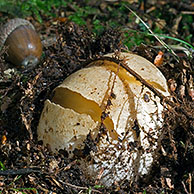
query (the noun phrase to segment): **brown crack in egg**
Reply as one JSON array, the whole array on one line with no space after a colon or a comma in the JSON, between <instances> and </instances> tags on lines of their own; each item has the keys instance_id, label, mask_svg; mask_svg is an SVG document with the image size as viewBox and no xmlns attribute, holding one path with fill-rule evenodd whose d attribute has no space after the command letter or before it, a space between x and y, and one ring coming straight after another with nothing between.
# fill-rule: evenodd
<instances>
[{"instance_id":1,"label":"brown crack in egg","mask_svg":"<svg viewBox=\"0 0 194 194\"><path fill-rule=\"evenodd\" d=\"M90 116L94 121L95 122L101 122L102 110L99 105L95 102L91 100L89 100L83 97L80 93L74 92L66 88L57 88L55 92L55 94L52 100L52 102L61 106L64 108L72 109L74 111L80 114L86 114ZM105 116L107 117L103 120L103 123L108 131L112 139L116 139L118 138L118 134L117 133L114 129L114 125L112 120L111 120L109 116Z\"/></svg>"}]
</instances>

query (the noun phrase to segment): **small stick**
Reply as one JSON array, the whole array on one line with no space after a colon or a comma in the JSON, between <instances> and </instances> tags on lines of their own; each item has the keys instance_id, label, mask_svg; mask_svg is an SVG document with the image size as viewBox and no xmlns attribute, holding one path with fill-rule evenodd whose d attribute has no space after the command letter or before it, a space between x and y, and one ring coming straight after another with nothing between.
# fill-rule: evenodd
<instances>
[{"instance_id":1,"label":"small stick","mask_svg":"<svg viewBox=\"0 0 194 194\"><path fill-rule=\"evenodd\" d=\"M83 190L87 190L90 188L86 187L83 187L75 185L69 184L71 183L64 182L60 180L60 182L66 185L77 189ZM103 193L95 189L91 189L91 191L102 194Z\"/></svg>"},{"instance_id":2,"label":"small stick","mask_svg":"<svg viewBox=\"0 0 194 194\"><path fill-rule=\"evenodd\" d=\"M40 169L41 168L25 168L21 169L15 169L17 170L13 169L0 171L0 175L4 176L13 175L20 175L29 174L35 172L41 172Z\"/></svg>"},{"instance_id":3,"label":"small stick","mask_svg":"<svg viewBox=\"0 0 194 194\"><path fill-rule=\"evenodd\" d=\"M192 194L192 177L190 172L189 174L189 182L188 180L189 184L189 193Z\"/></svg>"},{"instance_id":4,"label":"small stick","mask_svg":"<svg viewBox=\"0 0 194 194\"><path fill-rule=\"evenodd\" d=\"M186 194L190 194L187 190L184 182L183 181L181 182L184 188Z\"/></svg>"}]
</instances>

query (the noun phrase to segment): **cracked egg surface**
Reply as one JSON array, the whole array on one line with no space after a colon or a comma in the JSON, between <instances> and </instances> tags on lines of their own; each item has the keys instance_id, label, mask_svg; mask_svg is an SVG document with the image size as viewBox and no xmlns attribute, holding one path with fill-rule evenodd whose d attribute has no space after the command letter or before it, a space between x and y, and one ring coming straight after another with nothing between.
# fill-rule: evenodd
<instances>
[{"instance_id":1,"label":"cracked egg surface","mask_svg":"<svg viewBox=\"0 0 194 194\"><path fill-rule=\"evenodd\" d=\"M49 144L53 152L63 149L67 151L70 157L74 156L75 150L79 152L84 149L90 140L92 145L88 152L88 156L84 158L80 158L80 164L86 174L93 179L98 179L103 184L109 187L116 182L127 180L131 182L136 181L138 177L149 173L154 160L157 155L157 149L161 133L161 129L163 122L163 116L164 106L160 103L160 99L156 96L146 86L142 85L139 81L123 68L116 63L108 60L98 60L89 64L89 66L74 73L65 79L63 83L56 88L54 96L52 100L46 100L45 105L39 123L37 131L39 140L43 140L44 145ZM165 96L169 96L166 80L160 71L154 65L144 58L134 54L124 53L120 53L120 58L125 58L126 64L133 70ZM105 56L112 57L113 53Z\"/></svg>"}]
</instances>

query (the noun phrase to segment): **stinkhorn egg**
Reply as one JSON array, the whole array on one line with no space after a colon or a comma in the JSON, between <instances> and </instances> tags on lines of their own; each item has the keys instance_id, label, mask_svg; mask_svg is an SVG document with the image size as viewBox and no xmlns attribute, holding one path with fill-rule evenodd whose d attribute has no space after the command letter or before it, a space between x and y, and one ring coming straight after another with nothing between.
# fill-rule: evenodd
<instances>
[{"instance_id":1,"label":"stinkhorn egg","mask_svg":"<svg viewBox=\"0 0 194 194\"><path fill-rule=\"evenodd\" d=\"M162 126L164 121L163 114L165 107L160 101L159 97L139 81L126 70L117 63L107 59L100 59L91 63L86 67L72 74L64 80L64 82L55 89L54 97L50 100L46 100L37 131L38 135L38 139L43 141L44 145L49 144L53 152L57 152L61 149L65 149L68 153L70 158L74 156L75 150L80 151L85 149L89 139L92 145L88 152L88 156L84 157L80 157L80 165L86 174L92 179L98 179L103 184L108 187L112 185L116 182L120 182L124 180L131 182L135 181L140 176L149 174L153 163L157 156L157 152L160 140ZM169 96L166 80L160 71L151 62L140 56L128 53L120 53L118 58L125 59L126 66L127 65L151 85L165 96ZM113 57L114 54L108 54L107 57Z\"/></svg>"}]
</instances>

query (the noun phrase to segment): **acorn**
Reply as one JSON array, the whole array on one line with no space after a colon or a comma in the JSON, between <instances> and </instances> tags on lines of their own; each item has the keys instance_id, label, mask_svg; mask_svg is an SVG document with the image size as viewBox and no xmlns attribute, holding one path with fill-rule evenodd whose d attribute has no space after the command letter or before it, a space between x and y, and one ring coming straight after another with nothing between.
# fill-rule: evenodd
<instances>
[{"instance_id":1,"label":"acorn","mask_svg":"<svg viewBox=\"0 0 194 194\"><path fill-rule=\"evenodd\" d=\"M89 178L100 181L103 184L108 187L112 186L115 182L119 183L126 180L131 183L140 177L149 174L152 166L158 155L158 148L160 144L161 137L164 120L163 113L166 108L164 104L161 103L160 98L155 95L150 89L145 86L126 70L117 63L112 60L102 58L90 63L87 67L75 72L65 79L63 83L54 90L54 97L50 100L46 100L37 129L38 139L43 141L44 145L50 145L52 152L57 152L61 149L65 149L68 153L69 157L79 157L80 165L84 172ZM168 90L167 81L157 67L143 57L129 53L120 53L118 58L126 60L124 63L165 96L170 96ZM115 55L111 53L105 56L111 58ZM81 153L87 153L83 157Z\"/></svg>"},{"instance_id":2,"label":"acorn","mask_svg":"<svg viewBox=\"0 0 194 194\"><path fill-rule=\"evenodd\" d=\"M0 31L0 50L3 46L7 47L7 55L6 59L18 67L18 66L27 67L33 67L38 63L40 58L42 54L42 44L39 36L36 32L34 26L28 21L24 19L19 18L15 18L8 21L5 25L1 26Z\"/></svg>"}]
</instances>

